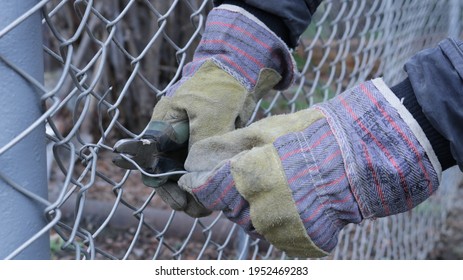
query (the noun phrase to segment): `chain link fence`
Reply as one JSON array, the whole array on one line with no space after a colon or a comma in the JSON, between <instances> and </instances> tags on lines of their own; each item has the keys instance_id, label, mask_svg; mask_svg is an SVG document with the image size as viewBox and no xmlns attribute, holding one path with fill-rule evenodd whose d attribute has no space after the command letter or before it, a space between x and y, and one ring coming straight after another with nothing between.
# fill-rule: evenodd
<instances>
[{"instance_id":1,"label":"chain link fence","mask_svg":"<svg viewBox=\"0 0 463 280\"><path fill-rule=\"evenodd\" d=\"M16 77L12 80L4 79L1 101L0 174L0 212L2 219L0 237L4 244L0 256L7 259L40 257L35 253L39 250L52 259L284 259L288 257L264 241L252 239L218 212L207 218L193 219L180 212L171 211L156 194L156 190L143 186L139 172L122 170L112 164L112 147L118 139L139 137L148 122L155 103L180 77L182 69L191 58L200 37L205 18L213 3L207 0L54 0L1 1L0 28L0 77ZM326 0L318 9L310 26L302 37L294 55L300 73L295 84L288 91L271 93L257 103L251 122L271 115L297 111L326 100L361 81L382 75L390 86L405 77L401 67L410 56L450 35L459 36L461 29L461 5L458 0ZM411 212L347 227L341 234L340 243L329 259L424 259L433 248L445 226L445 219L453 201L452 196L457 186L456 175L444 176L445 181L434 196ZM40 64L33 69L45 69L43 73L34 73L31 62ZM14 103L4 96L15 98ZM35 113L24 104L36 109Z\"/></svg>"}]
</instances>

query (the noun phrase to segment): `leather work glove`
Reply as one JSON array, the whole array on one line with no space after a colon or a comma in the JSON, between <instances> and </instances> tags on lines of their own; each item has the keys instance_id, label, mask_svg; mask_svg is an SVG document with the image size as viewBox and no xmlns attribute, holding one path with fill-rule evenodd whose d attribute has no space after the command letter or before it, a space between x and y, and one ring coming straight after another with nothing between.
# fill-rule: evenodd
<instances>
[{"instance_id":1,"label":"leather work glove","mask_svg":"<svg viewBox=\"0 0 463 280\"><path fill-rule=\"evenodd\" d=\"M293 82L295 71L294 63L290 52L285 43L256 18L241 8L230 5L221 5L209 13L201 42L195 52L193 60L183 68L183 76L166 94L155 107L152 115L147 134L148 138L151 125L155 127L161 122L166 122L173 125L187 121L189 125L189 147L199 140L215 135L219 135L245 125L250 117L258 100L271 89L283 90L287 88ZM145 184L157 188L157 194L175 210L181 210L195 217L206 216L210 211L202 207L186 192L180 189L174 181L168 181L159 187L159 181L143 175Z\"/></svg>"},{"instance_id":2,"label":"leather work glove","mask_svg":"<svg viewBox=\"0 0 463 280\"><path fill-rule=\"evenodd\" d=\"M189 153L185 166L190 173L182 176L178 182L180 186L196 198L198 202L208 209L222 211L231 220L241 226L250 234L265 239L292 257L322 257L328 254L335 248L339 231L348 223L360 223L363 219L387 216L410 210L429 197L438 188L441 171L440 163L422 129L394 94L380 78L359 85L326 102L293 114L273 116L226 134L209 138L194 144Z\"/></svg>"}]
</instances>

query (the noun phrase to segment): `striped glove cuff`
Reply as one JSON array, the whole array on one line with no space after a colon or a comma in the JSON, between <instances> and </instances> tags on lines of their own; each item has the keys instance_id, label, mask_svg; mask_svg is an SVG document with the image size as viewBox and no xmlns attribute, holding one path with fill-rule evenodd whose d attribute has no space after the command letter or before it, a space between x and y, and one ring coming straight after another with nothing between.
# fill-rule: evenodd
<instances>
[{"instance_id":1,"label":"striped glove cuff","mask_svg":"<svg viewBox=\"0 0 463 280\"><path fill-rule=\"evenodd\" d=\"M438 188L441 171L441 166L429 142L421 128L416 121L381 79L376 79L362 84L347 91L328 102L315 106L325 115L341 149L346 171L350 186L359 205L363 218L382 217L392 215L410 210L428 198Z\"/></svg>"},{"instance_id":2,"label":"striped glove cuff","mask_svg":"<svg viewBox=\"0 0 463 280\"><path fill-rule=\"evenodd\" d=\"M343 162L341 151L326 119L320 119L301 132L290 133L279 138L273 143L277 150L299 215L310 238L315 245L326 252L331 252L337 244L337 237L340 230L349 223L360 223L362 219L357 203L350 189Z\"/></svg>"},{"instance_id":3,"label":"striped glove cuff","mask_svg":"<svg viewBox=\"0 0 463 280\"><path fill-rule=\"evenodd\" d=\"M254 90L258 81L261 70L265 68L274 70L283 78L274 88L278 90L286 89L293 83L295 76L295 64L287 45L258 19L242 8L231 5L221 5L211 11L208 15L202 39L196 50L192 61L183 68L182 80L167 93L168 96L174 93L176 89L187 79L191 77L206 61L211 60L241 83L250 93Z\"/></svg>"}]
</instances>

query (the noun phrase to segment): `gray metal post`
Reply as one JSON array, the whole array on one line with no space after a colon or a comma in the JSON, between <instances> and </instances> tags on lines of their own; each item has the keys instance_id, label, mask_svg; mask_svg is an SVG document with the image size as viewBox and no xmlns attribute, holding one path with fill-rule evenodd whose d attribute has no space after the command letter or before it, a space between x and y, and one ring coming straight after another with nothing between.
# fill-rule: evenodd
<instances>
[{"instance_id":1,"label":"gray metal post","mask_svg":"<svg viewBox=\"0 0 463 280\"><path fill-rule=\"evenodd\" d=\"M23 15L37 4L37 0L23 0L19 1L0 1L0 35L0 56L26 72L39 82L43 84L43 70L42 28L40 12L25 16ZM42 113L39 93L23 77L6 65L4 61L0 58L0 148L4 147L15 137L32 124ZM4 259L16 249L46 225L43 214L44 206L33 201L14 189L0 177L0 259ZM7 178L31 192L47 199L47 188L45 142L45 128L43 124L34 129L27 136L0 155L0 171ZM49 235L40 237L14 258L16 259L50 259ZM5 33L6 27L20 17L25 18L21 23L11 30Z\"/></svg>"},{"instance_id":2,"label":"gray metal post","mask_svg":"<svg viewBox=\"0 0 463 280\"><path fill-rule=\"evenodd\" d=\"M451 0L450 2L449 23L449 29L448 33L449 37L458 38L459 38L462 26L461 25L461 11L462 7L461 0Z\"/></svg>"}]
</instances>

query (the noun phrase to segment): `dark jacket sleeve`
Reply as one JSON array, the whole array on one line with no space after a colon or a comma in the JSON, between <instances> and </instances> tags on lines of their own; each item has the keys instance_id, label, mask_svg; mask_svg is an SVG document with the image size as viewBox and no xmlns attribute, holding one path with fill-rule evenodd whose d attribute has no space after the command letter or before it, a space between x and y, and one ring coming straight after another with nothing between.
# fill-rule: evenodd
<instances>
[{"instance_id":1,"label":"dark jacket sleeve","mask_svg":"<svg viewBox=\"0 0 463 280\"><path fill-rule=\"evenodd\" d=\"M214 5L225 4L232 4L241 6L253 14L269 26L278 35L292 48L296 46L299 38L307 28L311 21L312 17L322 0L238 0L214 0ZM284 30L279 29L283 24Z\"/></svg>"},{"instance_id":2,"label":"dark jacket sleeve","mask_svg":"<svg viewBox=\"0 0 463 280\"><path fill-rule=\"evenodd\" d=\"M405 71L406 71L417 100L424 114L433 127L450 143L450 151L452 156L463 172L463 60L463 41L449 38L440 42L437 47L424 50L413 56L405 65Z\"/></svg>"}]
</instances>

